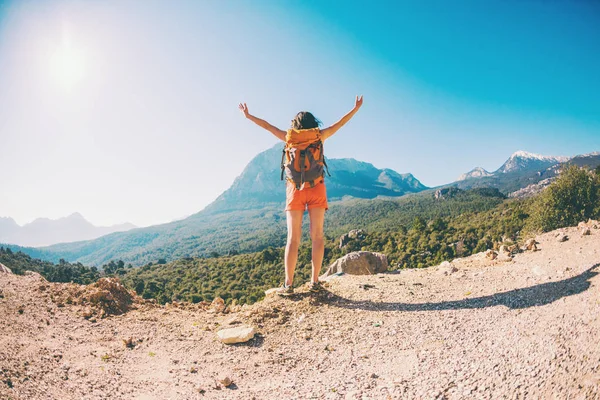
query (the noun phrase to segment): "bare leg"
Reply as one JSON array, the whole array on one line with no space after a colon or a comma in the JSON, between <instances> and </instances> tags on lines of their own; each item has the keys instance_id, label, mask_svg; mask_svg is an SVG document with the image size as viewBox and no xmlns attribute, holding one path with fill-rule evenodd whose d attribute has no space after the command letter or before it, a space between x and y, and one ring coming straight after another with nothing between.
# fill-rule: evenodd
<instances>
[{"instance_id":1,"label":"bare leg","mask_svg":"<svg viewBox=\"0 0 600 400\"><path fill-rule=\"evenodd\" d=\"M285 251L285 285L292 285L293 281L294 273L298 257L298 250L301 238L302 218L305 211L296 210L286 211L288 232L287 239L287 243Z\"/></svg>"},{"instance_id":2,"label":"bare leg","mask_svg":"<svg viewBox=\"0 0 600 400\"><path fill-rule=\"evenodd\" d=\"M310 219L310 231L312 243L312 273L311 282L317 282L322 265L324 254L324 219L326 208L314 208L308 210Z\"/></svg>"}]
</instances>

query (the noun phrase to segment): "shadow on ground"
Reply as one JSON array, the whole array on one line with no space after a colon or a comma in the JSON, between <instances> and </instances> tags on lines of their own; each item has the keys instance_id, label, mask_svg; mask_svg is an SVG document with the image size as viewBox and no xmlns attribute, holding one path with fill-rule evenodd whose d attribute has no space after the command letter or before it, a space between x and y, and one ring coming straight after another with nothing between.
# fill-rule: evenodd
<instances>
[{"instance_id":1,"label":"shadow on ground","mask_svg":"<svg viewBox=\"0 0 600 400\"><path fill-rule=\"evenodd\" d=\"M420 303L387 302L357 301L341 297L329 292L322 295L321 302L337 307L353 309L360 309L370 311L429 311L484 308L502 305L512 309L520 309L550 304L564 297L575 295L586 291L591 285L590 280L599 273L595 270L600 266L600 262L580 274L564 280L554 282L550 282L486 296L449 301Z\"/></svg>"}]
</instances>

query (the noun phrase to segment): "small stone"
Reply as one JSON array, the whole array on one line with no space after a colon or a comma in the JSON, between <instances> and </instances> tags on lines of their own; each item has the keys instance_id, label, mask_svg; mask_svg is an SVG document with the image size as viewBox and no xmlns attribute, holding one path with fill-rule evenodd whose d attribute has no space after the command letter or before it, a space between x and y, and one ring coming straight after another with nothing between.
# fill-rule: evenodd
<instances>
[{"instance_id":1,"label":"small stone","mask_svg":"<svg viewBox=\"0 0 600 400\"><path fill-rule=\"evenodd\" d=\"M93 316L93 312L92 308L88 306L83 310L81 314L85 319L89 319Z\"/></svg>"},{"instance_id":2,"label":"small stone","mask_svg":"<svg viewBox=\"0 0 600 400\"><path fill-rule=\"evenodd\" d=\"M246 326L242 325L242 326L231 328L222 329L217 332L217 336L222 343L229 344L241 343L246 342L250 340L254 337L255 333L255 329L251 326Z\"/></svg>"},{"instance_id":3,"label":"small stone","mask_svg":"<svg viewBox=\"0 0 600 400\"><path fill-rule=\"evenodd\" d=\"M135 347L135 343L132 337L130 337L126 339L123 339L123 343L125 347L131 349Z\"/></svg>"},{"instance_id":4,"label":"small stone","mask_svg":"<svg viewBox=\"0 0 600 400\"><path fill-rule=\"evenodd\" d=\"M219 381L224 387L228 387L232 385L233 383L233 382L229 377L225 377Z\"/></svg>"},{"instance_id":5,"label":"small stone","mask_svg":"<svg viewBox=\"0 0 600 400\"><path fill-rule=\"evenodd\" d=\"M586 226L586 227L581 228L581 232L582 236L584 236L591 235L591 231L589 227Z\"/></svg>"},{"instance_id":6,"label":"small stone","mask_svg":"<svg viewBox=\"0 0 600 400\"><path fill-rule=\"evenodd\" d=\"M531 238L525 242L525 244L522 250L533 251L537 251L537 243L535 239Z\"/></svg>"},{"instance_id":7,"label":"small stone","mask_svg":"<svg viewBox=\"0 0 600 400\"><path fill-rule=\"evenodd\" d=\"M216 297L212 302L208 310L209 313L222 313L225 309L225 303L223 299L219 297Z\"/></svg>"},{"instance_id":8,"label":"small stone","mask_svg":"<svg viewBox=\"0 0 600 400\"><path fill-rule=\"evenodd\" d=\"M198 385L195 389L198 393L202 394L206 393L206 390L199 386Z\"/></svg>"},{"instance_id":9,"label":"small stone","mask_svg":"<svg viewBox=\"0 0 600 400\"><path fill-rule=\"evenodd\" d=\"M568 240L568 236L565 234L561 232L559 232L556 237L558 242L564 242Z\"/></svg>"},{"instance_id":10,"label":"small stone","mask_svg":"<svg viewBox=\"0 0 600 400\"><path fill-rule=\"evenodd\" d=\"M439 264L438 271L440 274L449 275L458 271L458 268L451 263L447 261L443 261L440 265Z\"/></svg>"},{"instance_id":11,"label":"small stone","mask_svg":"<svg viewBox=\"0 0 600 400\"><path fill-rule=\"evenodd\" d=\"M489 249L485 252L486 259L487 258L491 260L495 260L497 258L498 254L498 253L493 250Z\"/></svg>"}]
</instances>

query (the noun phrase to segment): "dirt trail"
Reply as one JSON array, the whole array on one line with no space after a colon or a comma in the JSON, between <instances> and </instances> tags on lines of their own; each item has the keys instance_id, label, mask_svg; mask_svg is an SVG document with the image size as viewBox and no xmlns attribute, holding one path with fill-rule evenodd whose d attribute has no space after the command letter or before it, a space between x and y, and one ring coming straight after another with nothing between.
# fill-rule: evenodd
<instances>
[{"instance_id":1,"label":"dirt trail","mask_svg":"<svg viewBox=\"0 0 600 400\"><path fill-rule=\"evenodd\" d=\"M44 283L39 276L0 275L0 398L21 399L449 399L540 399L600 399L600 230L592 230L591 236L582 236L576 228L564 229L571 239L560 244L552 232L538 237L540 251L523 253L508 262L489 261L482 254L452 262L459 270L448 275L439 267L370 276L346 276L330 281L328 292L317 298L302 291L290 299L268 298L237 313L214 314L193 306L165 307L144 304L124 315L84 319L85 307L66 304L60 308L55 301L62 285ZM247 344L225 345L216 340L217 327L238 322L252 324L261 333ZM228 389L216 382L227 376L235 382ZM123 343L132 337L132 349Z\"/></svg>"}]
</instances>

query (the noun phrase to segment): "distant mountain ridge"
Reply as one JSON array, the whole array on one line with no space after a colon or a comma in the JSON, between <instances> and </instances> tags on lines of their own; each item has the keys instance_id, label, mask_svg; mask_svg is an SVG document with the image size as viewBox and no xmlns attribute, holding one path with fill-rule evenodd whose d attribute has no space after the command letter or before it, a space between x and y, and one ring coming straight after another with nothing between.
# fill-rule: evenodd
<instances>
[{"instance_id":1,"label":"distant mountain ridge","mask_svg":"<svg viewBox=\"0 0 600 400\"><path fill-rule=\"evenodd\" d=\"M66 217L60 218L55 220L47 218L38 218L30 223L20 226L11 217L6 217L0 218L0 242L13 244L21 246L45 246L59 243L63 243L94 239L115 232L121 232L136 228L135 225L128 223L104 227L99 227L95 226L88 221L79 213L74 213Z\"/></svg>"},{"instance_id":2,"label":"distant mountain ridge","mask_svg":"<svg viewBox=\"0 0 600 400\"><path fill-rule=\"evenodd\" d=\"M544 180L545 186L558 175L563 166L571 164L596 168L600 163L600 151L572 157L558 156L546 156L519 150L511 155L497 170L491 173L480 167L477 167L471 171L460 176L458 180L442 187L453 186L463 189L483 187L490 187L498 189L507 195L520 191L526 187L533 187Z\"/></svg>"},{"instance_id":3,"label":"distant mountain ridge","mask_svg":"<svg viewBox=\"0 0 600 400\"><path fill-rule=\"evenodd\" d=\"M535 169L539 170L544 169L557 164L569 161L570 157L558 156L544 156L520 150L512 154L510 157L495 173L507 173L511 172Z\"/></svg>"}]
</instances>

